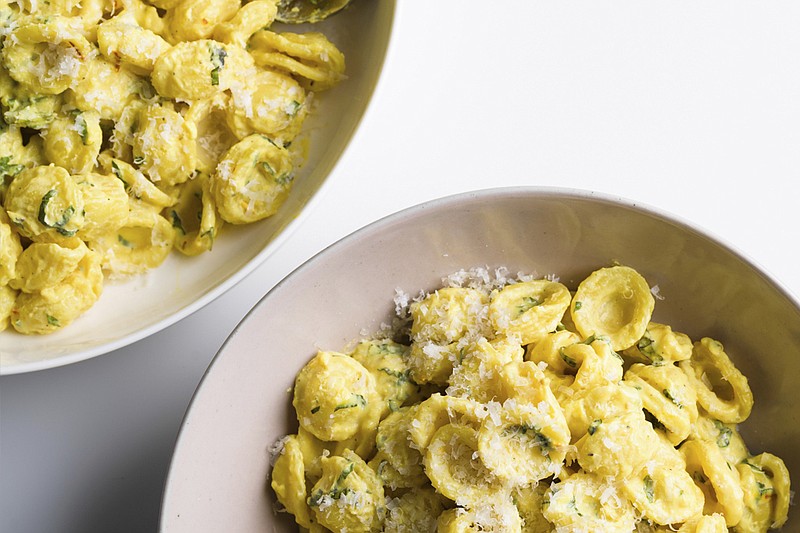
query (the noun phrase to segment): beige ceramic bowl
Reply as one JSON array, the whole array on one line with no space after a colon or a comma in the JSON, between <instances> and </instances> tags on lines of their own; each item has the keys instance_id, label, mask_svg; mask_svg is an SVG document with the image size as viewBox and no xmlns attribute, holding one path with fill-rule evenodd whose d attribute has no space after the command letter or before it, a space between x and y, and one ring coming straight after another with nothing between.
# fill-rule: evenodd
<instances>
[{"instance_id":1,"label":"beige ceramic bowl","mask_svg":"<svg viewBox=\"0 0 800 533\"><path fill-rule=\"evenodd\" d=\"M281 282L256 306L226 342L201 383L182 426L166 487L162 510L162 529L171 533L296 531L288 516L273 514L273 497L268 487L269 447L277 438L296 429L289 395L295 375L318 348L339 350L365 331L374 331L393 314L395 288L411 293L440 286L441 278L461 268L506 266L512 272L555 273L571 287L595 269L615 261L637 268L653 286L657 284L664 299L657 301L654 318L696 338L709 335L722 341L737 366L749 377L756 401L753 414L740 428L753 453L767 450L784 458L794 480L800 480L800 354L800 311L797 300L749 260L700 230L667 215L627 201L586 192L541 188L510 188L463 194L414 207L367 226L320 253ZM799 527L797 507L792 508L786 530Z\"/></svg>"},{"instance_id":2,"label":"beige ceramic bowl","mask_svg":"<svg viewBox=\"0 0 800 533\"><path fill-rule=\"evenodd\" d=\"M276 215L260 222L240 227L227 226L216 242L213 251L194 258L187 258L175 253L161 266L147 274L127 281L107 284L99 302L71 325L53 334L45 336L24 336L11 331L0 332L0 374L14 374L64 365L109 352L159 331L202 307L231 287L265 260L289 234L313 205L319 191L347 146L365 111L380 74L393 26L395 0L367 1L355 1L347 10L306 29L324 32L346 55L348 77L333 89L318 95L316 112L305 122L303 135L308 141L308 154L303 167L298 170L291 195Z\"/></svg>"}]
</instances>

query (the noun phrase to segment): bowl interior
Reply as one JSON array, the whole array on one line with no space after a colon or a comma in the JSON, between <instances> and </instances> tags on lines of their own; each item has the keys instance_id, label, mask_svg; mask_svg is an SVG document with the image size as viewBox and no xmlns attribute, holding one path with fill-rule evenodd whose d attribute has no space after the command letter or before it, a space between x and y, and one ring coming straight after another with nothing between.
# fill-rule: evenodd
<instances>
[{"instance_id":1,"label":"bowl interior","mask_svg":"<svg viewBox=\"0 0 800 533\"><path fill-rule=\"evenodd\" d=\"M393 24L394 2L358 1L346 10L310 28L325 33L346 55L348 78L337 86L316 98L317 111L304 123L303 143L307 140L308 154L302 167L298 170L292 192L278 214L260 222L242 227L226 226L212 251L195 258L182 257L176 252L161 266L147 274L124 281L107 283L99 302L70 326L48 336L23 336L10 331L0 332L0 374L12 374L58 366L86 359L121 347L162 329L205 305L241 279L269 255L289 233L325 181L348 144L364 113L380 74Z\"/></svg>"},{"instance_id":2,"label":"bowl interior","mask_svg":"<svg viewBox=\"0 0 800 533\"><path fill-rule=\"evenodd\" d=\"M273 513L273 496L268 487L269 448L278 438L297 429L291 408L291 391L296 373L319 348L338 350L364 333L374 331L393 315L395 288L411 293L440 286L442 277L466 267L507 267L513 273L555 274L570 288L593 270L616 261L634 267L661 290L654 318L696 339L708 335L721 341L738 367L748 377L756 399L754 411L741 430L752 452L769 451L784 459L794 479L800 479L800 424L800 400L794 392L800 372L800 360L796 348L800 339L800 312L796 301L745 258L705 234L667 216L618 199L583 192L533 188L513 188L462 194L412 208L367 226L314 257L277 286L251 312L224 345L198 389L182 427L167 482L162 509L162 528L169 531L293 531L291 518ZM790 524L798 519L795 508L791 509Z\"/></svg>"}]
</instances>

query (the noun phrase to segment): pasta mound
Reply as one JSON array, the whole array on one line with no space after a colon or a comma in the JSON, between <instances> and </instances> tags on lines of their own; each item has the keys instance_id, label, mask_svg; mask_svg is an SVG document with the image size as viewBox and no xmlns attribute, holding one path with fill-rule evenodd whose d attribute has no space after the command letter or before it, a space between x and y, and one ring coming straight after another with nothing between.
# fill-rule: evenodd
<instances>
[{"instance_id":1,"label":"pasta mound","mask_svg":"<svg viewBox=\"0 0 800 533\"><path fill-rule=\"evenodd\" d=\"M45 2L3 2L0 6L0 231L0 332L10 326L22 334L46 334L62 329L95 304L107 279L141 274L162 264L173 250L192 257L210 250L226 224L250 224L274 215L289 195L301 154L291 147L310 111L313 94L334 87L344 76L344 55L323 34L282 32L274 25L278 0L173 0L52 0Z\"/></svg>"},{"instance_id":2,"label":"pasta mound","mask_svg":"<svg viewBox=\"0 0 800 533\"><path fill-rule=\"evenodd\" d=\"M651 319L656 301L645 279L633 268L616 265L594 271L572 292L553 276L542 278L476 269L453 274L440 289L413 298L398 290L396 324L342 352L320 351L296 376L293 403L299 425L297 432L283 437L276 446L271 485L282 508L292 514L301 530L345 532L462 532L469 531L528 532L574 531L665 532L762 532L785 524L791 494L788 470L781 459L769 453L751 454L736 427L748 417L754 401L747 380L734 366L720 342L706 337L696 341Z\"/></svg>"}]
</instances>

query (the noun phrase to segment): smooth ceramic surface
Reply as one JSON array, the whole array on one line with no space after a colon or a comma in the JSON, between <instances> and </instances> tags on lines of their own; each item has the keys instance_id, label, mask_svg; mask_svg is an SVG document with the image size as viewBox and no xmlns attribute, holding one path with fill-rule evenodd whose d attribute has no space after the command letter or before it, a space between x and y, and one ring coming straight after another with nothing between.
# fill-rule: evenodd
<instances>
[{"instance_id":1,"label":"smooth ceramic surface","mask_svg":"<svg viewBox=\"0 0 800 533\"><path fill-rule=\"evenodd\" d=\"M707 335L721 340L732 359L749 379L756 399L753 414L740 428L753 453L767 450L784 458L793 478L800 479L800 397L795 392L799 371L800 311L797 300L749 260L712 236L676 218L626 200L599 194L565 189L514 187L462 194L419 205L375 222L329 247L293 272L259 302L225 343L200 384L183 423L168 476L162 508L161 529L168 532L241 531L295 531L290 517L273 512L274 498L268 487L269 447L284 434L295 430L290 393L296 373L319 348L338 349L392 317L396 288L411 293L440 286L442 277L463 268L484 266L559 276L561 281L571 287L594 269L617 261L636 268L661 292L654 318L696 338ZM791 508L788 528L797 523L798 510Z\"/></svg>"},{"instance_id":2,"label":"smooth ceramic surface","mask_svg":"<svg viewBox=\"0 0 800 533\"><path fill-rule=\"evenodd\" d=\"M99 302L70 326L48 336L23 336L11 331L0 332L0 374L14 374L59 366L87 359L121 347L159 331L201 308L238 282L273 253L276 248L289 237L293 229L316 201L317 194L346 148L366 109L382 68L392 29L395 1L358 1L346 10L310 28L325 33L346 55L348 77L335 88L318 96L316 112L304 123L304 136L309 148L304 164L298 171L291 195L276 215L258 223L240 227L226 226L211 252L192 259L173 253L163 265L147 274L121 282L108 282Z\"/></svg>"}]
</instances>

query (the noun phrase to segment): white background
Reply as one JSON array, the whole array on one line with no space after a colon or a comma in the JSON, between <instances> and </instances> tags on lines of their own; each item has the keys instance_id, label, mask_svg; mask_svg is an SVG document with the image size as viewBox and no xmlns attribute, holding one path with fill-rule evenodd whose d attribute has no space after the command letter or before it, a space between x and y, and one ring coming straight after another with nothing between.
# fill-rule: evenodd
<instances>
[{"instance_id":1,"label":"white background","mask_svg":"<svg viewBox=\"0 0 800 533\"><path fill-rule=\"evenodd\" d=\"M251 275L213 303L166 330L127 348L67 367L0 378L0 532L156 531L163 482L182 415L207 365L236 324L271 287L316 252L371 221L420 202L463 191L510 185L546 185L594 190L642 202L694 223L750 257L797 295L800 291L800 231L795 213L800 180L800 3L786 1L618 2L443 1L399 0L394 32L381 81L358 133L321 193L315 207L281 248Z\"/></svg>"}]
</instances>

